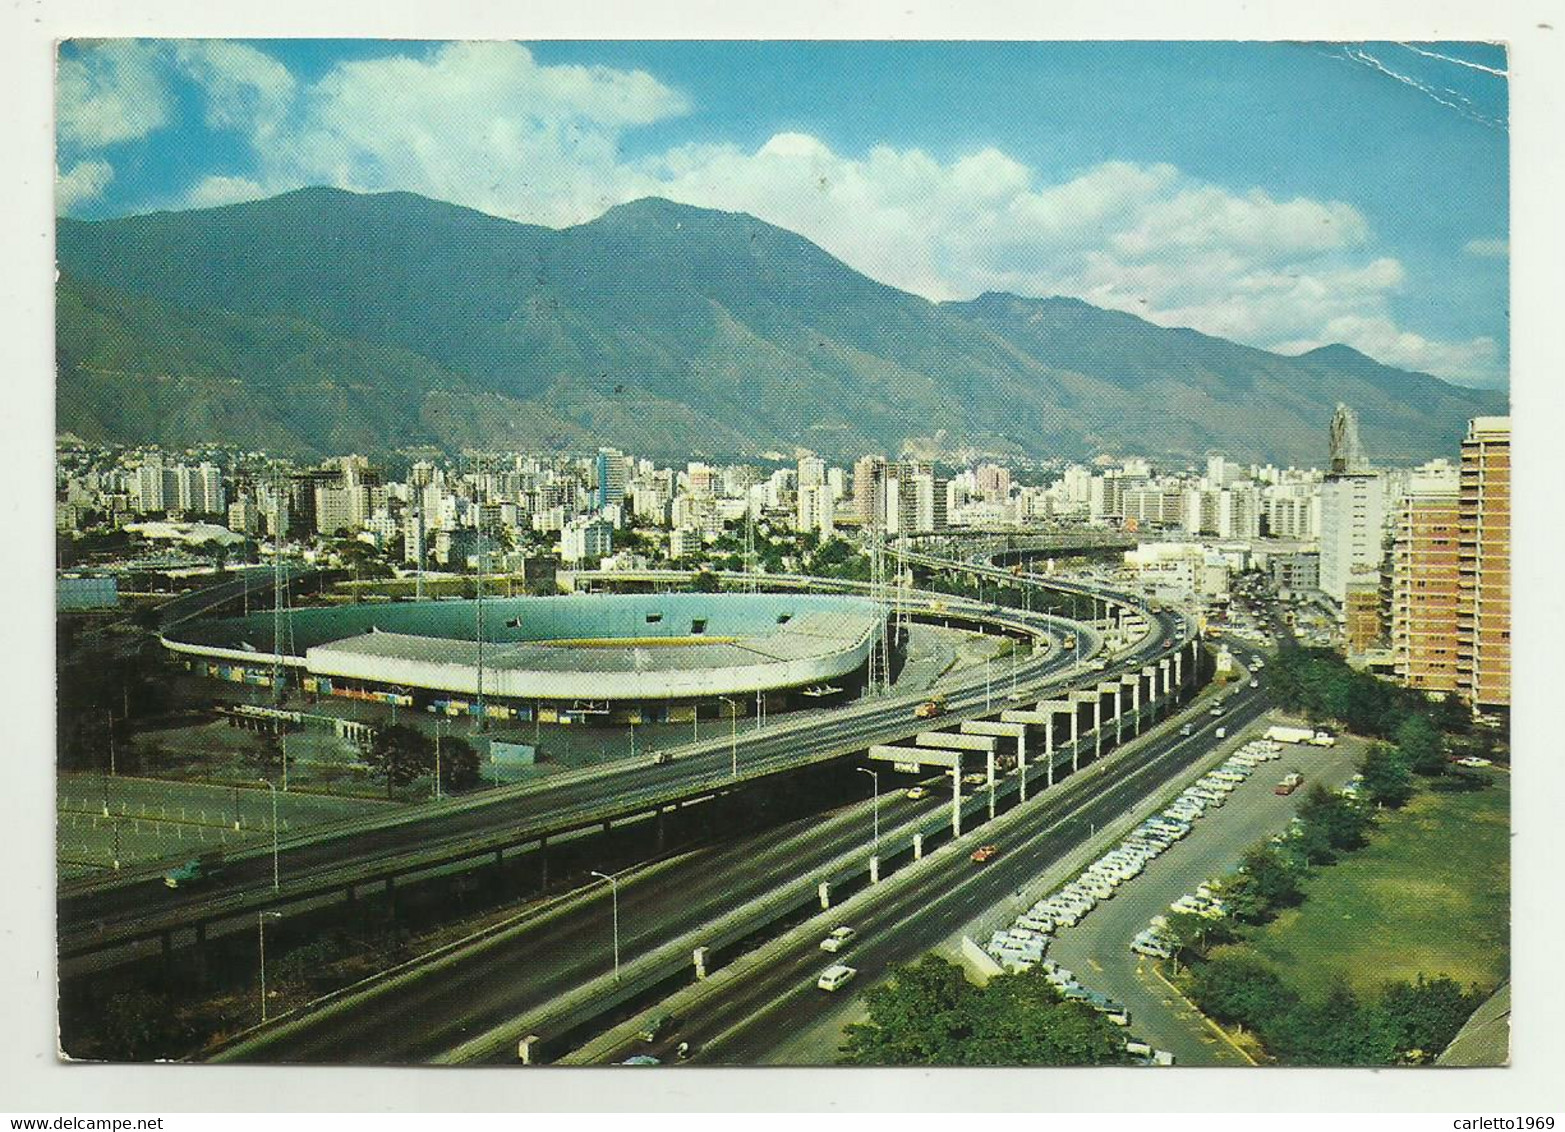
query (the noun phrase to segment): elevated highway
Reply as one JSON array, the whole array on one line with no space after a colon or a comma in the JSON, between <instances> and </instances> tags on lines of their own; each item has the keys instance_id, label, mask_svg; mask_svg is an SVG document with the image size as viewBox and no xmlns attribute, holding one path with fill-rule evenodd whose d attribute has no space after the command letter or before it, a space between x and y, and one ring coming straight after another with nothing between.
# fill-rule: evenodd
<instances>
[{"instance_id":1,"label":"elevated highway","mask_svg":"<svg viewBox=\"0 0 1565 1132\"><path fill-rule=\"evenodd\" d=\"M547 848L549 840L594 827L607 827L742 788L771 775L819 763L916 733L911 709L918 695L867 699L823 716L781 720L734 743L722 736L673 750L673 761L659 765L648 759L614 765L597 775L567 776L478 798L398 812L371 826L359 824L278 845L278 871L285 882L274 890L272 854L263 848L231 862L219 887L188 894L166 891L157 875L143 875L109 887L100 882L62 887L60 900L60 956L68 974L76 961L101 965L112 952L129 959L128 946L154 941L167 953L182 942L200 942L214 924L253 916L254 912L336 896L351 898L358 886L395 884L399 879L468 862L478 868L520 848ZM1079 627L1055 618L1004 611L938 595L908 595L909 612L942 619L969 618L998 632L1055 637ZM1036 652L1017 672L1017 685L1031 695L1073 662L1056 647ZM954 717L992 707L994 693L977 673L951 690L948 703Z\"/></svg>"}]
</instances>

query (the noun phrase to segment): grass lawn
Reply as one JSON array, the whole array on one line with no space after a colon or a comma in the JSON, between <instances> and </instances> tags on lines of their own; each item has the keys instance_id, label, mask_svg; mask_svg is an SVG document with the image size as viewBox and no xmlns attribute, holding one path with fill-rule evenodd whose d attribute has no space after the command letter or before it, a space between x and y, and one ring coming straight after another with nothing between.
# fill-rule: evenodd
<instances>
[{"instance_id":1,"label":"grass lawn","mask_svg":"<svg viewBox=\"0 0 1565 1132\"><path fill-rule=\"evenodd\" d=\"M1510 774L1488 771L1489 788L1467 792L1438 792L1422 779L1420 792L1402 811L1382 813L1368 846L1319 871L1306 885L1307 901L1250 935L1246 941L1217 951L1260 958L1303 996L1318 1000L1340 978L1362 994L1390 981L1440 975L1490 990L1507 976L1509 965L1509 838Z\"/></svg>"}]
</instances>

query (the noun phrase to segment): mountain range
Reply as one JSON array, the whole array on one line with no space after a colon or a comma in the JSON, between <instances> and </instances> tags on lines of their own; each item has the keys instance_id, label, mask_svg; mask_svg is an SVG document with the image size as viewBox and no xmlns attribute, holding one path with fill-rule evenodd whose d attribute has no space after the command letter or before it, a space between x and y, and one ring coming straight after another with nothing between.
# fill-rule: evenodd
<instances>
[{"instance_id":1,"label":"mountain range","mask_svg":"<svg viewBox=\"0 0 1565 1132\"><path fill-rule=\"evenodd\" d=\"M247 204L86 222L61 218L57 232L57 429L92 441L183 446L212 440L308 457L355 451L378 456L427 446L588 450L604 443L649 456L716 459L808 450L843 459L862 454L1133 455L1185 462L1215 450L1243 460L1323 464L1328 423L1337 401L1355 406L1370 456L1386 464L1454 454L1468 417L1507 412L1504 392L1470 389L1383 365L1340 344L1289 357L1067 299L986 294L970 301L936 303L868 279L801 236L750 217L644 198L565 230L522 224L407 193L362 194L314 187Z\"/></svg>"}]
</instances>

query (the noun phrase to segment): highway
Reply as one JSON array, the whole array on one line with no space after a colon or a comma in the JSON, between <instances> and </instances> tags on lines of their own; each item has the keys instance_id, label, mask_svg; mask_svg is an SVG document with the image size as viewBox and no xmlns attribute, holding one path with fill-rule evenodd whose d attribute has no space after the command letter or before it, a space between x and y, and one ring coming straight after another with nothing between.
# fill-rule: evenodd
<instances>
[{"instance_id":1,"label":"highway","mask_svg":"<svg viewBox=\"0 0 1565 1132\"><path fill-rule=\"evenodd\" d=\"M276 1027L222 1054L218 1060L251 1062L403 1064L426 1063L518 1017L541 1011L612 968L612 895L601 881L537 918L527 918L516 928L433 964L413 977L386 982L320 1011ZM864 802L829 815L808 818L630 873L620 883L621 948L627 957L644 954L713 923L788 884L824 873L831 862L858 849L868 858L872 806ZM913 802L899 789L882 794L880 825L887 838L904 821L941 812L949 804L944 790L936 789L930 798ZM1068 770L1069 757L1057 750L1056 761ZM421 1020L416 1028L405 1024L410 1015ZM1059 804L1039 802L1055 811Z\"/></svg>"},{"instance_id":2,"label":"highway","mask_svg":"<svg viewBox=\"0 0 1565 1132\"><path fill-rule=\"evenodd\" d=\"M769 951L764 962L676 1010L677 1027L653 1048L632 1039L593 1053L593 1063L617 1063L636 1053L648 1053L669 1060L674 1045L685 1040L693 1046L692 1064L753 1065L765 1063L776 1048L846 1005L844 997L817 990L814 979L833 961L848 963L860 973L844 994L857 995L887 975L892 964L909 962L935 947L983 911L998 904L1148 794L1212 753L1211 723L1189 738L1166 733L1114 763L1114 775L1100 790L1063 788L1045 795L1014 812L1001 832L983 829L932 856L927 871L915 877L893 876L848 915L820 917L817 931L797 933L798 941ZM1221 722L1234 730L1256 719L1267 707L1263 692L1244 691ZM850 922L860 934L852 947L835 958L818 949L830 922ZM985 866L974 865L968 855L973 846L992 839L1002 854Z\"/></svg>"},{"instance_id":3,"label":"highway","mask_svg":"<svg viewBox=\"0 0 1565 1132\"><path fill-rule=\"evenodd\" d=\"M466 852L498 833L516 843L518 830L544 833L602 814L608 793L622 810L730 782L730 743L721 735L683 749L672 763L654 766L650 760L612 767L612 792L603 776L544 782L469 802L407 811L369 827L357 823L328 837L319 834L282 849L282 875L297 879L278 896L271 891L271 854L260 852L232 861L219 887L187 894L168 892L155 874L117 887L63 888L59 902L63 956L96 952L139 933L178 929L214 912L233 916L300 897L301 889L324 891L348 878L401 861L410 865ZM915 696L865 700L822 717L784 721L744 736L737 747L741 778L761 776L923 729L910 718ZM1032 657L1018 670L1018 685L1029 698L1037 698L1073 659L1056 648ZM947 693L951 720L982 713L987 703L983 673L976 672ZM1070 623L1043 617L1008 614L1000 620L1058 634ZM1158 640L1175 627L1161 622L1134 655L1137 663L1156 654ZM922 600L956 610L990 610L972 603L919 595ZM801 760L800 738L810 740Z\"/></svg>"},{"instance_id":4,"label":"highway","mask_svg":"<svg viewBox=\"0 0 1565 1132\"><path fill-rule=\"evenodd\" d=\"M233 1058L249 1062L332 1062L374 1064L421 1064L512 1017L540 1009L580 985L613 968L610 886L600 880L503 936L487 940L420 978L404 984L383 986L348 1003L276 1029L263 1044L252 1044ZM871 822L870 803L864 802L827 815L812 816L621 875L619 882L620 945L626 955L638 955L713 921L860 846L868 856ZM881 821L888 829L908 817L940 808L939 796L914 803L899 792L881 799Z\"/></svg>"}]
</instances>

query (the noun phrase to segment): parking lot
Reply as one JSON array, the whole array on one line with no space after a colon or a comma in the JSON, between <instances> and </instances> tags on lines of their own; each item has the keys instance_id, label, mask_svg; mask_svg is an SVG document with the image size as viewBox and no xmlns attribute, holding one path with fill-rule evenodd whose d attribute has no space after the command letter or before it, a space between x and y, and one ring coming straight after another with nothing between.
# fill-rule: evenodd
<instances>
[{"instance_id":1,"label":"parking lot","mask_svg":"<svg viewBox=\"0 0 1565 1132\"><path fill-rule=\"evenodd\" d=\"M1132 1032L1158 1048L1172 1052L1180 1065L1243 1065L1246 1057L1221 1037L1160 975L1154 958L1131 953L1130 944L1155 916L1167 914L1172 903L1232 869L1245 850L1284 830L1314 783L1336 789L1351 778L1366 746L1359 740L1346 737L1330 748L1284 745L1277 759L1263 763L1219 805L1192 822L1189 833L1146 864L1142 873L1123 883L1076 926L1059 928L1048 952L1050 959L1071 971L1082 984L1129 1007ZM1287 795L1274 793L1278 782L1290 773L1302 774L1303 786ZM1224 757L1263 729L1254 726L1220 746Z\"/></svg>"}]
</instances>

